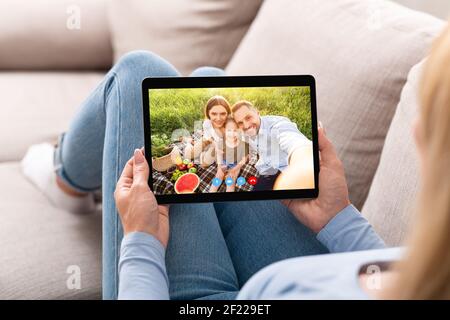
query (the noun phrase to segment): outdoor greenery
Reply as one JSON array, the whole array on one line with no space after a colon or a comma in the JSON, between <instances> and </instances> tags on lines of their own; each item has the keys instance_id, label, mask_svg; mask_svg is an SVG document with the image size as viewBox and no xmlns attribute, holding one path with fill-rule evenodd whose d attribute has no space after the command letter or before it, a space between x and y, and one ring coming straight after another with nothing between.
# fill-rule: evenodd
<instances>
[{"instance_id":1,"label":"outdoor greenery","mask_svg":"<svg viewBox=\"0 0 450 320\"><path fill-rule=\"evenodd\" d=\"M201 124L204 119L204 107L209 98L215 95L222 95L232 104L240 100L248 100L258 109L261 115L278 115L287 117L296 124L301 132L310 139L312 131L311 123L310 98L309 87L268 87L263 88L205 88L183 89L151 89L149 94L151 123L152 145L153 151L160 153L171 141L172 132L178 129L185 129L191 133L197 128L201 128Z\"/></svg>"}]
</instances>

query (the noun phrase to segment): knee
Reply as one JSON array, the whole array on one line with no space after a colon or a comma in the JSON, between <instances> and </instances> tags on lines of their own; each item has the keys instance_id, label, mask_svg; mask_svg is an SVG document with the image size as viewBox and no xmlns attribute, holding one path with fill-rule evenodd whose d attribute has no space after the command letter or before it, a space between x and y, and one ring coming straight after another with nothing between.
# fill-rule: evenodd
<instances>
[{"instance_id":1,"label":"knee","mask_svg":"<svg viewBox=\"0 0 450 320\"><path fill-rule=\"evenodd\" d=\"M139 77L141 80L146 77L157 76L175 76L179 74L174 67L167 61L161 57L156 54L149 51L141 50L136 50L125 54L119 59L114 68L115 68L116 73L124 73Z\"/></svg>"},{"instance_id":2,"label":"knee","mask_svg":"<svg viewBox=\"0 0 450 320\"><path fill-rule=\"evenodd\" d=\"M226 75L225 71L219 68L215 67L203 66L205 67L200 67L194 70L190 75L191 76L222 76Z\"/></svg>"},{"instance_id":3,"label":"knee","mask_svg":"<svg viewBox=\"0 0 450 320\"><path fill-rule=\"evenodd\" d=\"M116 65L123 66L137 66L145 64L161 58L155 54L149 51L141 50L134 50L136 51L131 51L121 56Z\"/></svg>"}]
</instances>

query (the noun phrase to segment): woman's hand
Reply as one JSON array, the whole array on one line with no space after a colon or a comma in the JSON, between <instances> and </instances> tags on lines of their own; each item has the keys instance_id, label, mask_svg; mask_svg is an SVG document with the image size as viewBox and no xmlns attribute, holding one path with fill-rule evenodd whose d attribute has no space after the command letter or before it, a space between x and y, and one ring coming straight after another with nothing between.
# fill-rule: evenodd
<instances>
[{"instance_id":1,"label":"woman's hand","mask_svg":"<svg viewBox=\"0 0 450 320\"><path fill-rule=\"evenodd\" d=\"M157 202L153 193L148 185L149 171L149 167L142 151L138 149L136 149L132 158L127 162L115 189L114 195L117 207L122 223L125 235L132 232L144 232L152 235L160 241L166 248L169 236L169 220L168 216L169 208L166 206L158 206Z\"/></svg>"},{"instance_id":2,"label":"woman's hand","mask_svg":"<svg viewBox=\"0 0 450 320\"><path fill-rule=\"evenodd\" d=\"M350 204L347 185L343 166L337 155L333 146L326 136L323 128L319 128L320 167L319 181L320 189L318 198L310 200L295 199L282 201L297 218L303 224L316 233L317 233L338 213L343 209Z\"/></svg>"}]
</instances>

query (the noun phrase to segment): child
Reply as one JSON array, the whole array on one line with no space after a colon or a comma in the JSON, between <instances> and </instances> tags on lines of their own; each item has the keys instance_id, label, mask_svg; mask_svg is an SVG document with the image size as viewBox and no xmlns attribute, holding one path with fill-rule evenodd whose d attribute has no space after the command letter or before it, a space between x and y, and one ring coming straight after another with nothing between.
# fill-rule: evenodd
<instances>
[{"instance_id":1,"label":"child","mask_svg":"<svg viewBox=\"0 0 450 320\"><path fill-rule=\"evenodd\" d=\"M223 142L216 144L216 154L217 170L216 177L222 182L225 176L233 179L233 184L227 185L226 192L234 191L237 178L242 167L248 160L249 154L249 144L242 140L241 132L237 124L233 118L230 115L225 122L225 130ZM216 192L220 186L220 184L212 184L210 188L210 192Z\"/></svg>"}]
</instances>

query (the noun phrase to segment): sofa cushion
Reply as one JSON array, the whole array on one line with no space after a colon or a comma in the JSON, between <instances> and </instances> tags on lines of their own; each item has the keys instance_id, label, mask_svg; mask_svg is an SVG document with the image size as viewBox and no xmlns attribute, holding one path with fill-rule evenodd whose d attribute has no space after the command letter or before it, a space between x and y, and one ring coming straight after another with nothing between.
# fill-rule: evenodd
<instances>
[{"instance_id":1,"label":"sofa cushion","mask_svg":"<svg viewBox=\"0 0 450 320\"><path fill-rule=\"evenodd\" d=\"M0 185L0 211L2 219L0 226L0 299L101 299L101 241L102 237L100 212L87 215L75 215L53 207L41 193L22 176L19 163L0 163L0 181L5 182ZM68 281L73 285L78 282L72 282L70 276L75 276L80 274L80 290L66 285Z\"/></svg>"},{"instance_id":2,"label":"sofa cushion","mask_svg":"<svg viewBox=\"0 0 450 320\"><path fill-rule=\"evenodd\" d=\"M110 5L110 22L111 26L115 60L130 51L138 49L150 50L170 61L182 74L187 74L197 67L206 65L224 68L234 52L255 16L263 0L242 1L238 0L167 0L113 0Z\"/></svg>"},{"instance_id":3,"label":"sofa cushion","mask_svg":"<svg viewBox=\"0 0 450 320\"><path fill-rule=\"evenodd\" d=\"M450 18L450 1L436 0L425 0L427 1L419 0L395 0L395 2L399 3L411 8L422 11L430 13L434 15L443 19L447 19Z\"/></svg>"},{"instance_id":4,"label":"sofa cushion","mask_svg":"<svg viewBox=\"0 0 450 320\"><path fill-rule=\"evenodd\" d=\"M0 162L21 159L30 144L46 141L55 141L58 134L67 129L70 121L81 103L102 79L103 73L35 72L0 72L0 156Z\"/></svg>"},{"instance_id":5,"label":"sofa cushion","mask_svg":"<svg viewBox=\"0 0 450 320\"><path fill-rule=\"evenodd\" d=\"M416 203L415 198L419 187L418 170L418 156L412 130L412 124L416 117L419 108L417 93L419 89L421 71L424 63L422 62L414 67L409 74L408 80L402 92L400 101L388 132L378 168L375 175L366 201L363 208L362 213L371 223L375 229L389 245L399 245L404 242Z\"/></svg>"},{"instance_id":6,"label":"sofa cushion","mask_svg":"<svg viewBox=\"0 0 450 320\"><path fill-rule=\"evenodd\" d=\"M266 0L247 34L227 68L229 74L311 74L316 78L318 97L318 115L344 163L349 186L351 200L358 208L362 207L378 164L385 137L394 113L409 70L425 56L432 40L444 25L442 21L429 15L411 10L387 1L376 1L377 6L370 6L369 2L356 0L327 1L295 0Z\"/></svg>"},{"instance_id":7,"label":"sofa cushion","mask_svg":"<svg viewBox=\"0 0 450 320\"><path fill-rule=\"evenodd\" d=\"M0 69L80 69L105 68L110 66L112 62L112 52L107 21L106 0L1 0L0 5Z\"/></svg>"}]
</instances>

